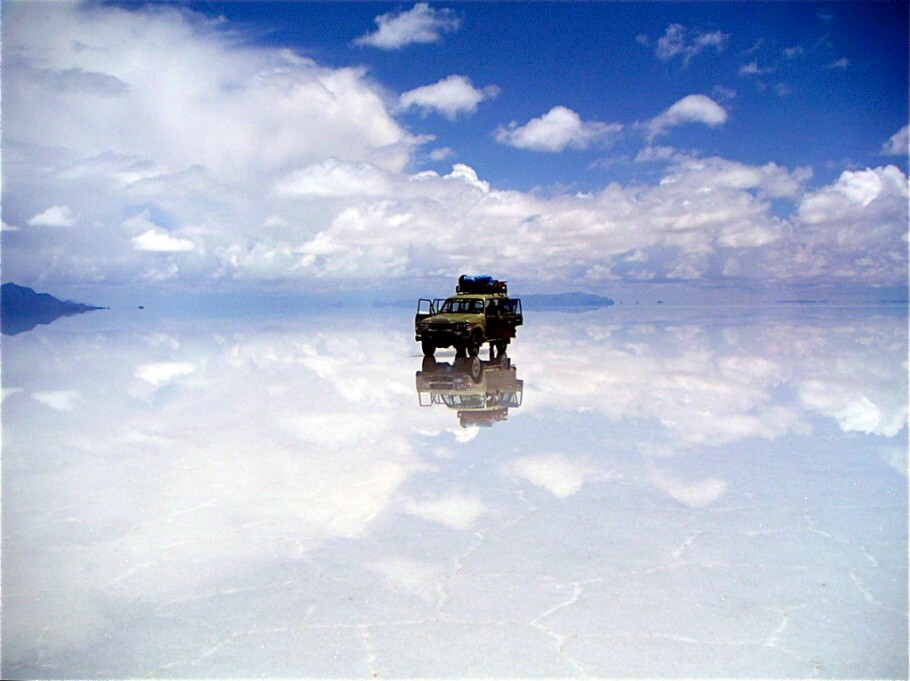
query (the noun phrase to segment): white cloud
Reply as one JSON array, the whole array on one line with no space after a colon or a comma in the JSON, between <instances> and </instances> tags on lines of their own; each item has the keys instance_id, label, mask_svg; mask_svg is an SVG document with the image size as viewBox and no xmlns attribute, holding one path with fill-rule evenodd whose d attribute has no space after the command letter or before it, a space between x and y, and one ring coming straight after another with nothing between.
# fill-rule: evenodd
<instances>
[{"instance_id":1,"label":"white cloud","mask_svg":"<svg viewBox=\"0 0 910 681\"><path fill-rule=\"evenodd\" d=\"M684 64L688 65L692 58L708 49L723 51L730 36L720 31L715 31L706 33L696 29L691 31L681 24L671 24L666 30L664 35L656 41L655 55L662 61L669 61L678 56L682 57ZM638 43L649 44L648 40L638 37Z\"/></svg>"},{"instance_id":2,"label":"white cloud","mask_svg":"<svg viewBox=\"0 0 910 681\"><path fill-rule=\"evenodd\" d=\"M847 57L842 57L827 65L827 68L831 69L842 70L846 70L850 65L850 61Z\"/></svg>"},{"instance_id":3,"label":"white cloud","mask_svg":"<svg viewBox=\"0 0 910 681\"><path fill-rule=\"evenodd\" d=\"M33 397L38 401L47 406L58 411L72 411L80 398L80 392L71 390L62 390L60 391L54 391L33 393Z\"/></svg>"},{"instance_id":4,"label":"white cloud","mask_svg":"<svg viewBox=\"0 0 910 681\"><path fill-rule=\"evenodd\" d=\"M559 152L569 147L583 149L595 144L608 144L622 128L622 124L608 124L596 121L583 121L577 113L564 106L555 106L547 113L521 126L514 122L507 127L500 127L496 132L496 138L499 142L523 149L550 152Z\"/></svg>"},{"instance_id":5,"label":"white cloud","mask_svg":"<svg viewBox=\"0 0 910 681\"><path fill-rule=\"evenodd\" d=\"M757 61L753 61L739 68L739 75L742 76L763 75L774 72L774 69L769 67L763 68L759 67Z\"/></svg>"},{"instance_id":6,"label":"white cloud","mask_svg":"<svg viewBox=\"0 0 910 681\"><path fill-rule=\"evenodd\" d=\"M197 364L185 362L160 362L140 365L136 368L134 373L136 377L153 385L158 387L171 383L174 379L191 374L198 369Z\"/></svg>"},{"instance_id":7,"label":"white cloud","mask_svg":"<svg viewBox=\"0 0 910 681\"><path fill-rule=\"evenodd\" d=\"M869 169L862 171L845 171L834 184L806 196L800 205L799 216L802 222L808 224L833 226L837 224L851 224L850 218L864 215L870 207L874 208L885 202L902 202L908 198L907 180L896 166L888 166L883 168Z\"/></svg>"},{"instance_id":8,"label":"white cloud","mask_svg":"<svg viewBox=\"0 0 910 681\"><path fill-rule=\"evenodd\" d=\"M691 508L703 508L715 503L727 490L728 484L721 479L712 478L696 481L681 480L653 467L650 472L651 481L658 487L666 492L677 501Z\"/></svg>"},{"instance_id":9,"label":"white cloud","mask_svg":"<svg viewBox=\"0 0 910 681\"><path fill-rule=\"evenodd\" d=\"M586 482L605 478L597 470L586 464L576 462L560 454L551 454L538 456L517 458L506 465L505 472L523 479L538 487L542 487L557 497L564 498L571 496L578 492Z\"/></svg>"},{"instance_id":10,"label":"white cloud","mask_svg":"<svg viewBox=\"0 0 910 681\"><path fill-rule=\"evenodd\" d=\"M670 160L678 154L675 148L666 146L646 146L639 151L635 157L635 161L640 163L655 162L665 162Z\"/></svg>"},{"instance_id":11,"label":"white cloud","mask_svg":"<svg viewBox=\"0 0 910 681\"><path fill-rule=\"evenodd\" d=\"M387 587L394 592L402 592L420 597L424 600L430 602L439 598L441 586L446 573L440 566L401 557L392 557L367 566L371 570L376 572L384 577Z\"/></svg>"},{"instance_id":12,"label":"white cloud","mask_svg":"<svg viewBox=\"0 0 910 681\"><path fill-rule=\"evenodd\" d=\"M2 387L0 390L0 402L4 401L13 395L24 392L24 389L19 387Z\"/></svg>"},{"instance_id":13,"label":"white cloud","mask_svg":"<svg viewBox=\"0 0 910 681\"><path fill-rule=\"evenodd\" d=\"M806 407L823 413L835 419L844 432L858 432L893 437L900 433L907 423L907 405L891 404L887 410L854 387L847 393L837 382L820 378L806 381L799 388L800 397Z\"/></svg>"},{"instance_id":14,"label":"white cloud","mask_svg":"<svg viewBox=\"0 0 910 681\"><path fill-rule=\"evenodd\" d=\"M16 57L4 65L4 137L4 161L21 170L3 187L4 221L24 228L4 236L4 277L12 280L119 283L172 280L180 286L204 286L211 281L437 276L492 269L510 278L583 280L752 277L786 282L801 277L898 283L906 281L906 257L901 251L906 230L906 179L898 169L880 169L806 194L809 171L687 155L670 147L649 146L636 160L663 161L649 169L656 180L626 185L615 182L587 193L502 191L467 164L456 164L449 173L407 171L417 160L448 158L447 148L419 155L414 151L430 138L412 135L394 120L395 105L362 69L331 69L285 51L255 46L187 11L167 7L129 11L109 5L13 3L4 14L4 49ZM501 143L549 152L611 144L622 126L587 120L562 105L540 117L496 131ZM728 115L722 106L704 95L689 95L642 127L654 137L687 123L721 125ZM36 224L78 224L79 229L29 229ZM863 200L880 180L883 189L864 205ZM452 113L468 104L450 98ZM98 49L73 50L75 42Z\"/></svg>"},{"instance_id":15,"label":"white cloud","mask_svg":"<svg viewBox=\"0 0 910 681\"><path fill-rule=\"evenodd\" d=\"M757 249L779 241L786 233L783 222L770 212L769 198L794 198L809 175L801 170L791 172L772 163L758 168L719 159L698 159L679 155L657 187L612 185L597 193L546 198L494 189L471 168L460 163L446 177L430 172L390 180L386 194L365 197L341 207L327 228L294 249L298 259L295 271L313 276L389 276L402 273L421 274L465 268L506 270L510 275L534 278L578 276L587 270L607 267L617 276L642 277L712 274L704 261L716 249ZM635 263L627 259L632 251L642 254ZM368 187L375 182L367 177L362 180ZM429 229L434 239L426 240Z\"/></svg>"},{"instance_id":16,"label":"white cloud","mask_svg":"<svg viewBox=\"0 0 910 681\"><path fill-rule=\"evenodd\" d=\"M39 6L24 2L4 12L4 96L4 162L17 164L16 182L3 184L4 221L11 224L67 226L79 221L80 234L37 235L23 229L4 259L5 275L15 279L128 282L142 276L215 277L235 276L230 258L237 248L250 264L259 242L275 235L258 227L279 210L292 227L284 231L289 238L306 239L327 223L331 209L309 206L286 211L276 205L275 186L296 170L332 159L400 172L421 140L400 127L387 106L387 95L358 68L327 69L287 51L260 47L188 10L160 6L129 10L111 6L58 3ZM168 239L190 237L197 246L177 272L148 272L140 248L189 251L190 243ZM140 205L168 219L165 235L150 224L141 230L123 229L123 218ZM112 78L125 85L114 92L95 86ZM91 79L71 77L76 73L98 74ZM70 85L56 88L61 77Z\"/></svg>"},{"instance_id":17,"label":"white cloud","mask_svg":"<svg viewBox=\"0 0 910 681\"><path fill-rule=\"evenodd\" d=\"M76 218L74 212L70 207L62 205L54 205L29 219L27 223L31 226L54 227L70 227L76 224Z\"/></svg>"},{"instance_id":18,"label":"white cloud","mask_svg":"<svg viewBox=\"0 0 910 681\"><path fill-rule=\"evenodd\" d=\"M500 89L495 86L488 86L482 89L475 88L468 77L461 75L452 75L431 85L423 86L406 92L401 95L399 101L402 109L418 108L425 113L432 111L437 111L452 121L460 114L469 114L474 113L481 102L499 95Z\"/></svg>"},{"instance_id":19,"label":"white cloud","mask_svg":"<svg viewBox=\"0 0 910 681\"><path fill-rule=\"evenodd\" d=\"M133 248L140 251L167 252L187 252L195 250L195 245L191 240L172 235L152 222L150 218L150 211L146 210L125 220L123 224L124 229L130 232L142 231L142 233L132 238Z\"/></svg>"},{"instance_id":20,"label":"white cloud","mask_svg":"<svg viewBox=\"0 0 910 681\"><path fill-rule=\"evenodd\" d=\"M793 218L794 230L791 238L776 245L762 265L769 277L781 280L807 280L845 281L874 285L906 283L908 261L906 240L910 218L908 203L910 196L907 177L894 165L861 171L846 171L832 184L804 195Z\"/></svg>"},{"instance_id":21,"label":"white cloud","mask_svg":"<svg viewBox=\"0 0 910 681\"><path fill-rule=\"evenodd\" d=\"M452 491L442 496L420 501L409 501L406 505L407 512L421 518L442 524L453 529L462 530L469 527L487 510L486 506L479 497L472 495L464 495L458 492Z\"/></svg>"},{"instance_id":22,"label":"white cloud","mask_svg":"<svg viewBox=\"0 0 910 681\"><path fill-rule=\"evenodd\" d=\"M447 8L439 9L433 8L427 3L417 3L411 10L387 13L376 17L375 22L378 27L375 32L364 35L356 40L355 44L369 46L387 50L399 49L412 44L424 44L438 42L442 34L457 31L460 26L460 20L452 10Z\"/></svg>"},{"instance_id":23,"label":"white cloud","mask_svg":"<svg viewBox=\"0 0 910 681\"><path fill-rule=\"evenodd\" d=\"M276 183L276 189L279 194L291 196L322 197L389 196L394 190L395 176L371 164L346 164L334 159L328 159L323 162L311 165L294 172Z\"/></svg>"},{"instance_id":24,"label":"white cloud","mask_svg":"<svg viewBox=\"0 0 910 681\"><path fill-rule=\"evenodd\" d=\"M163 230L158 228L154 228L149 230L138 236L133 238L132 242L136 250L144 251L163 252L188 252L195 249L194 243L190 240L172 236Z\"/></svg>"},{"instance_id":25,"label":"white cloud","mask_svg":"<svg viewBox=\"0 0 910 681\"><path fill-rule=\"evenodd\" d=\"M891 136L887 142L882 145L881 154L891 156L899 156L906 157L910 152L910 126L903 126L898 132Z\"/></svg>"},{"instance_id":26,"label":"white cloud","mask_svg":"<svg viewBox=\"0 0 910 681\"><path fill-rule=\"evenodd\" d=\"M442 147L433 150L429 155L429 158L434 161L442 161L450 159L456 156L455 151L449 147Z\"/></svg>"},{"instance_id":27,"label":"white cloud","mask_svg":"<svg viewBox=\"0 0 910 681\"><path fill-rule=\"evenodd\" d=\"M70 159L110 158L114 151L134 169L169 168L171 173L197 167L224 182L249 181L294 163L320 160L332 156L373 162L400 169L407 161L411 138L387 112L381 93L359 68L325 69L288 51L249 46L192 12L164 7L130 11L109 6L79 7L67 3L41 7L23 3L4 14L4 31L15 59L5 68L4 79L17 85L4 96L5 135L16 142L66 150ZM116 96L97 92L97 88L59 89L45 75L83 72L123 82L125 88ZM88 45L93 49L71 50L73 43Z\"/></svg>"},{"instance_id":28,"label":"white cloud","mask_svg":"<svg viewBox=\"0 0 910 681\"><path fill-rule=\"evenodd\" d=\"M650 138L667 133L670 128L689 123L700 123L713 128L726 122L727 111L708 96L697 94L693 94L685 97L676 102L665 111L650 121L648 125Z\"/></svg>"}]
</instances>

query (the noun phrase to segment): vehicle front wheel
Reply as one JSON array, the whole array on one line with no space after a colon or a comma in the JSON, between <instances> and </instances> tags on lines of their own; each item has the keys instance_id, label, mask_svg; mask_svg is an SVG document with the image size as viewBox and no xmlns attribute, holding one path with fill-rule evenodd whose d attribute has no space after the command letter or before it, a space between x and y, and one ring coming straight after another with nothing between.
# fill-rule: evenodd
<instances>
[{"instance_id":1,"label":"vehicle front wheel","mask_svg":"<svg viewBox=\"0 0 910 681\"><path fill-rule=\"evenodd\" d=\"M426 341L422 341L422 350L425 357L433 357L435 353L436 347L432 342Z\"/></svg>"},{"instance_id":2,"label":"vehicle front wheel","mask_svg":"<svg viewBox=\"0 0 910 681\"><path fill-rule=\"evenodd\" d=\"M474 383L479 383L481 379L483 374L483 370L482 365L480 359L475 356L471 358L470 372L471 378Z\"/></svg>"}]
</instances>

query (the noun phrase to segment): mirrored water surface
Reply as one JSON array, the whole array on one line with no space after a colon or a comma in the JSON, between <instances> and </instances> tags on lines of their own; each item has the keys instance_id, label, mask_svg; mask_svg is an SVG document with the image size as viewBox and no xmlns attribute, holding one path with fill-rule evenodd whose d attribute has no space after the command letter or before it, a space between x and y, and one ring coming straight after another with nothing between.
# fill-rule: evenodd
<instances>
[{"instance_id":1,"label":"mirrored water surface","mask_svg":"<svg viewBox=\"0 0 910 681\"><path fill-rule=\"evenodd\" d=\"M142 311L90 313L3 339L2 578L2 674L4 678L455 677L907 677L907 318L904 310L782 306L765 308L612 308L578 313L526 311L525 323L505 357L461 359L443 351L426 361L412 335L413 310L392 308L206 320Z\"/></svg>"}]
</instances>

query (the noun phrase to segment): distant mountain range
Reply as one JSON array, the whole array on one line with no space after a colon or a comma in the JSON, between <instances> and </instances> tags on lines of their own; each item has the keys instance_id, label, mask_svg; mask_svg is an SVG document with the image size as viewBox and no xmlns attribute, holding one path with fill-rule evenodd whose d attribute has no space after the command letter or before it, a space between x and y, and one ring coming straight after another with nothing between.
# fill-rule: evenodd
<instances>
[{"instance_id":1,"label":"distant mountain range","mask_svg":"<svg viewBox=\"0 0 910 681\"><path fill-rule=\"evenodd\" d=\"M69 301L62 301L46 293L38 293L30 288L11 283L0 285L0 332L6 335L14 335L31 330L41 324L49 324L60 317L72 315L105 308Z\"/></svg>"},{"instance_id":2,"label":"distant mountain range","mask_svg":"<svg viewBox=\"0 0 910 681\"><path fill-rule=\"evenodd\" d=\"M514 296L521 299L524 311L531 309L568 309L572 310L589 309L610 306L615 304L614 300L600 295L577 292L569 292L553 294L527 294ZM381 301L373 301L373 307L408 307L416 305L416 299L402 299L404 300Z\"/></svg>"},{"instance_id":3,"label":"distant mountain range","mask_svg":"<svg viewBox=\"0 0 910 681\"><path fill-rule=\"evenodd\" d=\"M591 308L611 306L615 304L614 299L594 294L575 292L569 293L545 294L530 294L520 296L523 307L530 308Z\"/></svg>"}]
</instances>

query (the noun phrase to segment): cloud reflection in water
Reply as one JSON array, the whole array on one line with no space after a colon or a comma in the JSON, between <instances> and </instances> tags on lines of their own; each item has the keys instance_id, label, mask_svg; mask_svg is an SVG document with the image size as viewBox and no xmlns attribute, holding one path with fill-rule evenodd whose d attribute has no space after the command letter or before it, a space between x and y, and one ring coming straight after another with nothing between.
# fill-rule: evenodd
<instances>
[{"instance_id":1,"label":"cloud reflection in water","mask_svg":"<svg viewBox=\"0 0 910 681\"><path fill-rule=\"evenodd\" d=\"M457 362L444 355L425 367L407 331L407 319L353 320L344 313L250 324L224 320L208 326L159 320L157 329L93 331L89 319L67 328L50 327L4 341L4 676L217 675L225 670L246 675L492 674L607 675L629 673L889 676L906 669L906 495L907 345L905 316L857 313L797 318L770 314L698 320L670 311L649 319L609 310L578 315L534 314L505 364L483 362L481 374L443 390L433 408L421 408L421 376L453 379ZM464 417L475 400L481 413L509 414L487 429Z\"/></svg>"}]
</instances>

